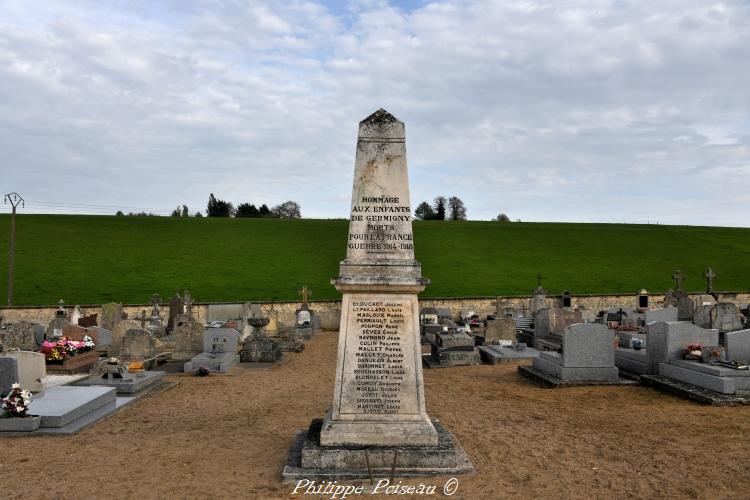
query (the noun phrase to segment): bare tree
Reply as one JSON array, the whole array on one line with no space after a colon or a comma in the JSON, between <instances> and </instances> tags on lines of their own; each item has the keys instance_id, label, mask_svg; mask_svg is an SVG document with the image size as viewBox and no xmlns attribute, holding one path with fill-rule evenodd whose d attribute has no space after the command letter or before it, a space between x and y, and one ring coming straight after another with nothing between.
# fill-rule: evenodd
<instances>
[{"instance_id":1,"label":"bare tree","mask_svg":"<svg viewBox=\"0 0 750 500\"><path fill-rule=\"evenodd\" d=\"M290 200L282 203L276 206L271 209L271 213L277 217L284 218L301 218L301 209L300 205L296 202Z\"/></svg>"},{"instance_id":2,"label":"bare tree","mask_svg":"<svg viewBox=\"0 0 750 500\"><path fill-rule=\"evenodd\" d=\"M458 221L459 220L466 220L466 210L465 206L463 202L459 197L453 196L448 200L448 204L450 209L450 220Z\"/></svg>"}]
</instances>

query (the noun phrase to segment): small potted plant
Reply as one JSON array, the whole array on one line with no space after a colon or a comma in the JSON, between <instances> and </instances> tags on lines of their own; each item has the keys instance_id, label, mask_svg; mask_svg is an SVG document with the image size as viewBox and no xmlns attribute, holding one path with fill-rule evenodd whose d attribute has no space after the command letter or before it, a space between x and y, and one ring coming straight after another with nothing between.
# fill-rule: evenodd
<instances>
[{"instance_id":1,"label":"small potted plant","mask_svg":"<svg viewBox=\"0 0 750 500\"><path fill-rule=\"evenodd\" d=\"M30 432L38 429L41 421L41 416L32 416L27 414L28 408L31 401L31 392L21 389L18 383L12 385L10 393L2 399L2 414L0 414L0 431L26 432Z\"/></svg>"}]
</instances>

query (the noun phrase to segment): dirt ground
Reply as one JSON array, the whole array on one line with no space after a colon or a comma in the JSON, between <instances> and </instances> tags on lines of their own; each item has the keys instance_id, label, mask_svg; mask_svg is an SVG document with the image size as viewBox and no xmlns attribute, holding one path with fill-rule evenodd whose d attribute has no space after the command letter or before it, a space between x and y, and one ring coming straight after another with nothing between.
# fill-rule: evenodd
<instances>
[{"instance_id":1,"label":"dirt ground","mask_svg":"<svg viewBox=\"0 0 750 500\"><path fill-rule=\"evenodd\" d=\"M431 416L439 418L458 438L476 467L476 474L458 477L458 490L451 498L750 498L750 407L709 408L639 386L541 389L518 377L515 364L430 370L425 370L427 408ZM337 333L319 333L302 354L285 353L286 361L266 371L237 368L230 374L205 377L169 376L180 384L171 390L145 398L72 437L2 438L0 498L316 498L312 495L291 495L294 485L282 485L280 476L294 432L309 425L311 418L322 417L332 397ZM448 478L402 479L403 485L436 485L439 498Z\"/></svg>"}]
</instances>

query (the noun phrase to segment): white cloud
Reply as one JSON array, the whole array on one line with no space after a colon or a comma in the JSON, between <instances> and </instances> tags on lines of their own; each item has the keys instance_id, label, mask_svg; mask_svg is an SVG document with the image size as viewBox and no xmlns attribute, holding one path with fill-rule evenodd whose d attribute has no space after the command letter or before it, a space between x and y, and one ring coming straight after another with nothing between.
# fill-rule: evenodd
<instances>
[{"instance_id":1,"label":"white cloud","mask_svg":"<svg viewBox=\"0 0 750 500\"><path fill-rule=\"evenodd\" d=\"M209 192L231 201L275 204L290 198L301 202L305 216L346 217L358 120L382 106L406 122L414 202L443 194L463 197L471 218L488 219L501 211L522 220L655 221L694 224L748 225L745 207L749 190L750 84L750 6L741 2L710 4L700 1L618 2L433 2L400 4L377 1L350 2L345 9L313 2L130 2L116 6L99 2L59 3L0 2L0 143L4 158L3 185L30 200L165 208L186 202L193 210L203 209Z\"/></svg>"}]
</instances>

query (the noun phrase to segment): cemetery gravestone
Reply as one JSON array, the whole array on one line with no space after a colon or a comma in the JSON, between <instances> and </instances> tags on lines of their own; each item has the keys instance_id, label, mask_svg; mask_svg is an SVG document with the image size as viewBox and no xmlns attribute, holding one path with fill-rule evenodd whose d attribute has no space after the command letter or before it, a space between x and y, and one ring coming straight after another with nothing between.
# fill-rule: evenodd
<instances>
[{"instance_id":1,"label":"cemetery gravestone","mask_svg":"<svg viewBox=\"0 0 750 500\"><path fill-rule=\"evenodd\" d=\"M132 329L138 329L142 327L139 322L134 320L122 320L117 323L112 331L111 338L111 342L109 348L109 355L115 357L119 356L125 332Z\"/></svg>"},{"instance_id":2,"label":"cemetery gravestone","mask_svg":"<svg viewBox=\"0 0 750 500\"><path fill-rule=\"evenodd\" d=\"M546 298L547 292L541 285L541 275L538 276L539 284L533 293L530 306L532 317L535 317L538 311L549 307Z\"/></svg>"},{"instance_id":3,"label":"cemetery gravestone","mask_svg":"<svg viewBox=\"0 0 750 500\"><path fill-rule=\"evenodd\" d=\"M562 335L563 331L570 325L583 322L582 312L578 311L573 311L555 308L548 310L548 316L549 332L552 334Z\"/></svg>"},{"instance_id":4,"label":"cemetery gravestone","mask_svg":"<svg viewBox=\"0 0 750 500\"><path fill-rule=\"evenodd\" d=\"M122 340L122 346L120 354L123 358L143 361L154 357L156 353L155 341L150 331L139 328L134 328L126 331Z\"/></svg>"},{"instance_id":5,"label":"cemetery gravestone","mask_svg":"<svg viewBox=\"0 0 750 500\"><path fill-rule=\"evenodd\" d=\"M673 359L681 359L682 349L690 343L699 343L705 345L718 345L718 331L705 329L691 323L681 322L656 322L648 325L647 342L647 348L651 369L650 373L657 373L659 363L667 363Z\"/></svg>"},{"instance_id":6,"label":"cemetery gravestone","mask_svg":"<svg viewBox=\"0 0 750 500\"><path fill-rule=\"evenodd\" d=\"M101 324L100 326L106 329L114 332L114 328L119 322L123 320L122 309L122 304L116 303L109 303L102 305Z\"/></svg>"},{"instance_id":7,"label":"cemetery gravestone","mask_svg":"<svg viewBox=\"0 0 750 500\"><path fill-rule=\"evenodd\" d=\"M80 320L83 315L81 309L79 305L76 305L70 313L69 322L74 325L78 325L79 320Z\"/></svg>"},{"instance_id":8,"label":"cemetery gravestone","mask_svg":"<svg viewBox=\"0 0 750 500\"><path fill-rule=\"evenodd\" d=\"M22 389L28 390L34 392L40 392L46 390L46 384L41 381L46 375L46 366L44 354L30 351L11 351L2 354L6 357L14 358L17 362L17 373L18 381Z\"/></svg>"},{"instance_id":9,"label":"cemetery gravestone","mask_svg":"<svg viewBox=\"0 0 750 500\"><path fill-rule=\"evenodd\" d=\"M71 338L72 340L81 341L87 336L91 338L94 343L98 346L99 340L98 332L93 330L88 329L77 325L69 324L63 329L62 334L63 335Z\"/></svg>"},{"instance_id":10,"label":"cemetery gravestone","mask_svg":"<svg viewBox=\"0 0 750 500\"><path fill-rule=\"evenodd\" d=\"M486 320L485 339L484 344L491 344L497 341L507 341L516 342L516 327L515 320L511 317L504 317L500 319L490 320Z\"/></svg>"},{"instance_id":11,"label":"cemetery gravestone","mask_svg":"<svg viewBox=\"0 0 750 500\"><path fill-rule=\"evenodd\" d=\"M80 317L77 323L79 326L86 327L90 327L97 326L98 322L98 313L94 313L87 316Z\"/></svg>"},{"instance_id":12,"label":"cemetery gravestone","mask_svg":"<svg viewBox=\"0 0 750 500\"><path fill-rule=\"evenodd\" d=\"M192 372L196 370L200 367L205 367L212 371L226 373L233 366L240 362L240 358L237 352L239 337L239 332L233 329L227 328L207 328L203 334L203 352L184 364L184 372Z\"/></svg>"},{"instance_id":13,"label":"cemetery gravestone","mask_svg":"<svg viewBox=\"0 0 750 500\"><path fill-rule=\"evenodd\" d=\"M47 331L47 339L53 339L61 337L63 334L63 330L70 324L67 318L66 313L62 305L63 303L61 298L59 307L56 312L55 317L49 324Z\"/></svg>"},{"instance_id":14,"label":"cemetery gravestone","mask_svg":"<svg viewBox=\"0 0 750 500\"><path fill-rule=\"evenodd\" d=\"M150 316L149 321L147 328L152 334L157 335L162 335L166 332L162 322L160 310L160 303L161 299L158 293L153 294L151 299L152 309Z\"/></svg>"},{"instance_id":15,"label":"cemetery gravestone","mask_svg":"<svg viewBox=\"0 0 750 500\"><path fill-rule=\"evenodd\" d=\"M725 333L725 348L727 359L730 361L736 361L742 363L750 363L750 329L736 331Z\"/></svg>"},{"instance_id":16,"label":"cemetery gravestone","mask_svg":"<svg viewBox=\"0 0 750 500\"><path fill-rule=\"evenodd\" d=\"M718 302L711 311L711 328L718 329L720 333L741 330L743 327L741 315L738 308L735 304L727 302Z\"/></svg>"},{"instance_id":17,"label":"cemetery gravestone","mask_svg":"<svg viewBox=\"0 0 750 500\"><path fill-rule=\"evenodd\" d=\"M0 396L6 396L10 391L13 384L18 383L18 363L16 359L11 357L0 357Z\"/></svg>"},{"instance_id":18,"label":"cemetery gravestone","mask_svg":"<svg viewBox=\"0 0 750 500\"><path fill-rule=\"evenodd\" d=\"M592 323L579 323L567 327L562 334L562 353L544 351L539 353L539 357L533 360L533 370L562 383L590 383L615 382L619 380L619 373L614 361L614 333L604 325ZM523 374L530 371L528 367L521 366L518 371Z\"/></svg>"},{"instance_id":19,"label":"cemetery gravestone","mask_svg":"<svg viewBox=\"0 0 750 500\"><path fill-rule=\"evenodd\" d=\"M174 296L170 299L169 308L169 313L167 327L167 331L173 331L175 327L178 315L184 314L184 307L183 298L180 296L179 291L176 291Z\"/></svg>"},{"instance_id":20,"label":"cemetery gravestone","mask_svg":"<svg viewBox=\"0 0 750 500\"><path fill-rule=\"evenodd\" d=\"M112 341L112 332L101 327L94 325L95 326L86 327L86 332L95 335L90 335L95 342L97 351L109 351Z\"/></svg>"},{"instance_id":21,"label":"cemetery gravestone","mask_svg":"<svg viewBox=\"0 0 750 500\"><path fill-rule=\"evenodd\" d=\"M6 326L6 335L3 343L5 352L11 349L18 349L28 351L34 351L37 347L37 337L34 324L25 321L21 321Z\"/></svg>"},{"instance_id":22,"label":"cemetery gravestone","mask_svg":"<svg viewBox=\"0 0 750 500\"><path fill-rule=\"evenodd\" d=\"M660 309L650 309L645 312L645 319L644 321L646 325L653 322L661 321L670 322L674 322L678 321L678 311L676 307L672 306L668 306Z\"/></svg>"},{"instance_id":23,"label":"cemetery gravestone","mask_svg":"<svg viewBox=\"0 0 750 500\"><path fill-rule=\"evenodd\" d=\"M172 356L172 360L185 361L189 360L203 352L203 337L204 325L191 316L185 315L179 315L175 320L174 330L175 344L175 350Z\"/></svg>"}]
</instances>

